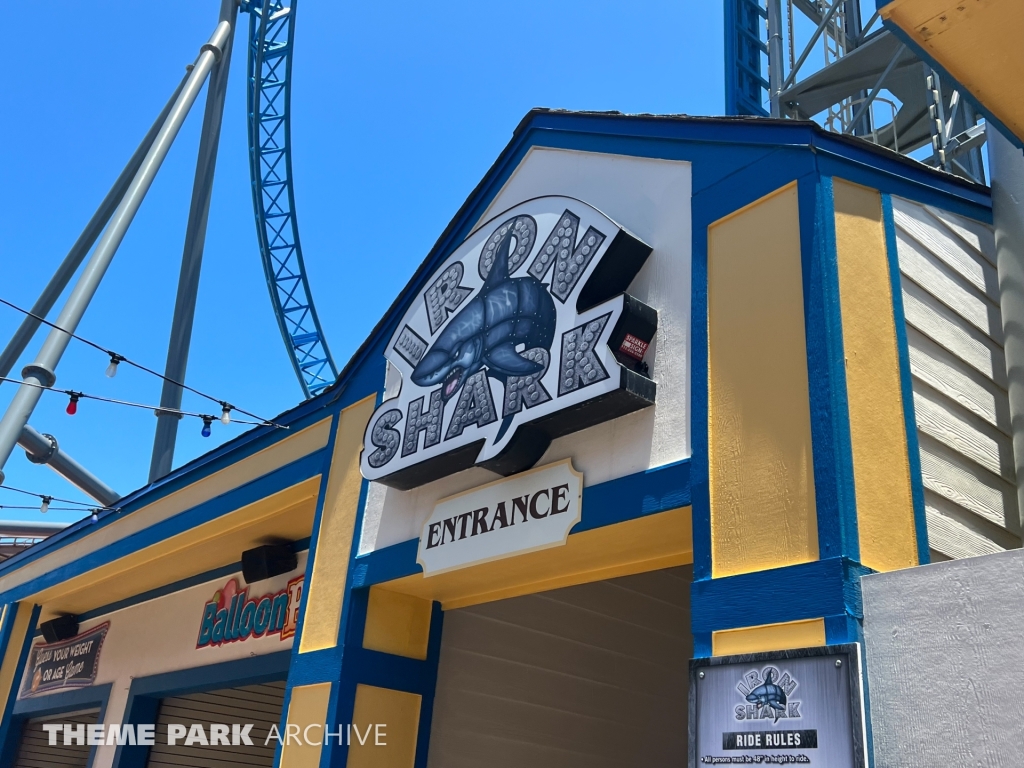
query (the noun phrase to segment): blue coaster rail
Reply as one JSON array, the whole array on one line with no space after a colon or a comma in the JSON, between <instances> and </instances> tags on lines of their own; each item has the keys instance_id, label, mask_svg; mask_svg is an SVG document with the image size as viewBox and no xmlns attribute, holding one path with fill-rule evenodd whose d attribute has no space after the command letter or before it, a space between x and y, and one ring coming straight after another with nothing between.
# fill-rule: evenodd
<instances>
[{"instance_id":1,"label":"blue coaster rail","mask_svg":"<svg viewBox=\"0 0 1024 768\"><path fill-rule=\"evenodd\" d=\"M765 0L725 0L724 12L726 95L726 113L730 115L768 116L769 112L765 106L769 100L769 83L766 75L768 60L767 29L766 25L768 14Z\"/></svg>"},{"instance_id":2,"label":"blue coaster rail","mask_svg":"<svg viewBox=\"0 0 1024 768\"><path fill-rule=\"evenodd\" d=\"M242 9L250 14L248 65L248 139L254 210L260 251L273 308L296 374L307 399L335 382L338 372L328 347L314 305L306 274L296 219L291 158L290 111L290 93L295 22L297 0L287 6L278 0L256 0L242 4Z\"/></svg>"}]
</instances>

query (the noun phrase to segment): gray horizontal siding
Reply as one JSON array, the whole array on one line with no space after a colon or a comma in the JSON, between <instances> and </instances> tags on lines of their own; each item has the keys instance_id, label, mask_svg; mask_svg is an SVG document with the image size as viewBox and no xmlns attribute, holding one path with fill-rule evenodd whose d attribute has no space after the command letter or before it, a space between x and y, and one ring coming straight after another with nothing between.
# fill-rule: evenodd
<instances>
[{"instance_id":1,"label":"gray horizontal siding","mask_svg":"<svg viewBox=\"0 0 1024 768\"><path fill-rule=\"evenodd\" d=\"M686 765L688 660L692 654L689 603L692 569L683 567L583 585L447 612L445 616L428 768L528 767L590 768L635 765L651 768Z\"/></svg>"},{"instance_id":2,"label":"gray horizontal siding","mask_svg":"<svg viewBox=\"0 0 1024 768\"><path fill-rule=\"evenodd\" d=\"M64 745L62 735L58 735L56 745L49 744L49 735L43 729L44 723L68 724L75 726L79 724L89 725L97 723L99 710L94 709L77 713L62 713L46 717L28 720L23 727L18 752L13 768L87 768L91 748L85 744L74 744Z\"/></svg>"},{"instance_id":3,"label":"gray horizontal siding","mask_svg":"<svg viewBox=\"0 0 1024 768\"><path fill-rule=\"evenodd\" d=\"M929 540L935 559L959 558L996 552L1021 546L1021 529L1016 497L1005 362L992 232L986 225L894 197L897 244L912 377Z\"/></svg>"},{"instance_id":4,"label":"gray horizontal siding","mask_svg":"<svg viewBox=\"0 0 1024 768\"><path fill-rule=\"evenodd\" d=\"M285 682L275 682L166 698L161 701L157 722L155 745L150 748L147 768L165 767L170 768L268 768L273 765L276 741L265 742L271 726L278 724L282 710L285 687ZM169 745L167 741L168 725L174 723L189 726L194 723L202 724L208 736L210 724L254 724L248 736L254 744L233 746Z\"/></svg>"}]
</instances>

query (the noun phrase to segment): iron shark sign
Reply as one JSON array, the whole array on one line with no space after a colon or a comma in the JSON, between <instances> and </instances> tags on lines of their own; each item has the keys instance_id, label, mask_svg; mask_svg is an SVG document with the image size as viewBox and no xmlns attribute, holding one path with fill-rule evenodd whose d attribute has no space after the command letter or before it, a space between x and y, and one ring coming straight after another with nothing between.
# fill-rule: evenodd
<instances>
[{"instance_id":1,"label":"iron shark sign","mask_svg":"<svg viewBox=\"0 0 1024 768\"><path fill-rule=\"evenodd\" d=\"M592 206L570 197L543 197L524 202L479 227L430 275L399 323L384 353L389 363L389 390L367 425L361 459L363 477L406 490L477 464L507 476L532 467L554 438L651 405L657 392L644 357L657 329L657 312L624 293L652 249Z\"/></svg>"}]
</instances>

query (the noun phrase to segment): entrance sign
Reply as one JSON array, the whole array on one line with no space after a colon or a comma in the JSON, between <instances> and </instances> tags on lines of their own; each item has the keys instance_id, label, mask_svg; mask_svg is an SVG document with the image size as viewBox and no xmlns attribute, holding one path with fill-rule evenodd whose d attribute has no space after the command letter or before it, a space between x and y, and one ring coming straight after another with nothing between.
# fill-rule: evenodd
<instances>
[{"instance_id":1,"label":"entrance sign","mask_svg":"<svg viewBox=\"0 0 1024 768\"><path fill-rule=\"evenodd\" d=\"M480 227L430 276L399 323L384 355L401 380L400 392L384 401L371 417L365 433L360 467L365 478L406 490L477 464L507 476L532 467L553 438L652 405L656 391L643 358L657 329L657 312L624 293L652 249L588 204L566 197L541 197L520 204Z\"/></svg>"},{"instance_id":2,"label":"entrance sign","mask_svg":"<svg viewBox=\"0 0 1024 768\"><path fill-rule=\"evenodd\" d=\"M860 674L859 645L849 644L807 649L693 660L690 667L690 768L706 765L741 764L767 765L794 764L832 768L865 768L865 736Z\"/></svg>"},{"instance_id":3,"label":"entrance sign","mask_svg":"<svg viewBox=\"0 0 1024 768\"><path fill-rule=\"evenodd\" d=\"M20 695L24 697L48 692L86 687L94 682L98 671L100 654L105 636L110 627L110 622L106 622L70 639L50 644L41 644L33 647L28 662L28 672Z\"/></svg>"},{"instance_id":4,"label":"entrance sign","mask_svg":"<svg viewBox=\"0 0 1024 768\"><path fill-rule=\"evenodd\" d=\"M571 460L567 459L441 500L437 503L420 536L417 560L423 567L425 576L564 544L571 529L581 518L582 474L573 469Z\"/></svg>"}]
</instances>

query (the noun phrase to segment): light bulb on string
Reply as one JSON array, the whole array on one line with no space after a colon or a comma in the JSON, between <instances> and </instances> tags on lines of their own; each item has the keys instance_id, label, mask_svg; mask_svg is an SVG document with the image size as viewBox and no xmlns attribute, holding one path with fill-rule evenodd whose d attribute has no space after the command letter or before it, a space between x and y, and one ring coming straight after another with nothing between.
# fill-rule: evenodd
<instances>
[{"instance_id":1,"label":"light bulb on string","mask_svg":"<svg viewBox=\"0 0 1024 768\"><path fill-rule=\"evenodd\" d=\"M231 420L230 413L232 409L230 405L226 404L222 404L222 414L220 418L220 422L224 425L229 425Z\"/></svg>"},{"instance_id":2,"label":"light bulb on string","mask_svg":"<svg viewBox=\"0 0 1024 768\"><path fill-rule=\"evenodd\" d=\"M202 416L203 423L203 427L201 431L201 435L205 438L210 436L212 431L211 426L214 417L208 416Z\"/></svg>"},{"instance_id":3,"label":"light bulb on string","mask_svg":"<svg viewBox=\"0 0 1024 768\"><path fill-rule=\"evenodd\" d=\"M41 498L40 512L44 515L48 511L52 497L43 495Z\"/></svg>"},{"instance_id":4,"label":"light bulb on string","mask_svg":"<svg viewBox=\"0 0 1024 768\"><path fill-rule=\"evenodd\" d=\"M91 523L95 523L98 522L98 511L97 509L93 509L91 513Z\"/></svg>"},{"instance_id":5,"label":"light bulb on string","mask_svg":"<svg viewBox=\"0 0 1024 768\"><path fill-rule=\"evenodd\" d=\"M107 378L114 378L117 373L119 363L124 359L122 356L115 353L110 353L110 362L106 369L105 374Z\"/></svg>"},{"instance_id":6,"label":"light bulb on string","mask_svg":"<svg viewBox=\"0 0 1024 768\"><path fill-rule=\"evenodd\" d=\"M66 413L73 416L77 413L78 405L77 405L80 398L80 393L71 393L69 402L66 408Z\"/></svg>"}]
</instances>

